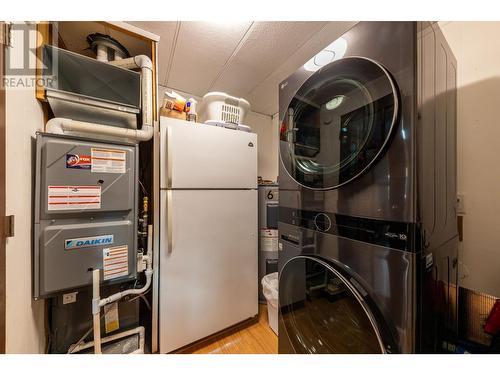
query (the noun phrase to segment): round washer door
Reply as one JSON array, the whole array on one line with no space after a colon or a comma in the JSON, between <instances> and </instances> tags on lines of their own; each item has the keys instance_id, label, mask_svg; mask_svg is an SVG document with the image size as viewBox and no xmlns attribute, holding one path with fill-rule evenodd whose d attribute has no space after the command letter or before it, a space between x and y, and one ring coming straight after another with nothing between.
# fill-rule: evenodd
<instances>
[{"instance_id":1,"label":"round washer door","mask_svg":"<svg viewBox=\"0 0 500 375\"><path fill-rule=\"evenodd\" d=\"M348 57L333 62L316 71L300 88L291 101L282 121L280 132L280 149L281 159L288 174L301 185L313 189L323 190L336 188L353 180L366 171L379 157L388 141L397 121L398 107L398 93L392 78L383 66L372 60L360 57Z\"/></svg>"},{"instance_id":2,"label":"round washer door","mask_svg":"<svg viewBox=\"0 0 500 375\"><path fill-rule=\"evenodd\" d=\"M280 351L284 348L287 353L308 354L322 353L329 354L358 354L385 353L386 351L376 319L361 294L345 276L331 265L319 259L303 256L290 259L280 273L279 288L279 329Z\"/></svg>"}]
</instances>

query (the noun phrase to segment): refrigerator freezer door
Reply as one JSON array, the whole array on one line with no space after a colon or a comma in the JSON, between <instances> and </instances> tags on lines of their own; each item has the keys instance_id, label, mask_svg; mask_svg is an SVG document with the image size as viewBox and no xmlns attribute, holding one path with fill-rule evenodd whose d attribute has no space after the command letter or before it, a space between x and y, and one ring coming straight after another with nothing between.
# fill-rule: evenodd
<instances>
[{"instance_id":1,"label":"refrigerator freezer door","mask_svg":"<svg viewBox=\"0 0 500 375\"><path fill-rule=\"evenodd\" d=\"M160 132L161 142L161 166L160 187L164 189L168 188L177 189L252 189L257 188L257 134L190 122L171 118L161 117L161 128Z\"/></svg>"},{"instance_id":2,"label":"refrigerator freezer door","mask_svg":"<svg viewBox=\"0 0 500 375\"><path fill-rule=\"evenodd\" d=\"M160 335L160 352L167 353L199 340L258 314L257 267L257 190L161 190L160 275L160 305L159 309Z\"/></svg>"}]
</instances>

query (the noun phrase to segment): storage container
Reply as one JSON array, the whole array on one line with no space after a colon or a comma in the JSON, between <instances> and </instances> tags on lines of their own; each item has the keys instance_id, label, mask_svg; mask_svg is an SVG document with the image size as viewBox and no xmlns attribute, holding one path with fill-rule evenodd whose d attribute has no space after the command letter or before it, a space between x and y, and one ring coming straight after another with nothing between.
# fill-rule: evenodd
<instances>
[{"instance_id":1,"label":"storage container","mask_svg":"<svg viewBox=\"0 0 500 375\"><path fill-rule=\"evenodd\" d=\"M231 96L223 92L212 92L205 94L198 109L199 122L204 123L208 120L213 120L229 122L237 124L243 123L246 115L250 108L250 103L244 99Z\"/></svg>"}]
</instances>

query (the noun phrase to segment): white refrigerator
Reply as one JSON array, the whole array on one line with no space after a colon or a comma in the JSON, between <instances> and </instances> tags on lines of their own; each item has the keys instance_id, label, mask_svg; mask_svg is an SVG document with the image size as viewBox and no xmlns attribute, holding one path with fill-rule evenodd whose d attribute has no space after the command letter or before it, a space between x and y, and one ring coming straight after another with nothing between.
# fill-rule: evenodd
<instances>
[{"instance_id":1,"label":"white refrigerator","mask_svg":"<svg viewBox=\"0 0 500 375\"><path fill-rule=\"evenodd\" d=\"M160 122L161 158L160 169L160 201L159 311L160 353L168 353L218 332L258 314L258 268L257 169L257 134L161 117Z\"/></svg>"}]
</instances>

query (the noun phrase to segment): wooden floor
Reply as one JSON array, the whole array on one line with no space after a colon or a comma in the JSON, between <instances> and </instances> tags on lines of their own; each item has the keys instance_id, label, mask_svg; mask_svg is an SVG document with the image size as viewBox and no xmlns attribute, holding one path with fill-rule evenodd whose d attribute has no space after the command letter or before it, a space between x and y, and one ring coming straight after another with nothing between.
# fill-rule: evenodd
<instances>
[{"instance_id":1,"label":"wooden floor","mask_svg":"<svg viewBox=\"0 0 500 375\"><path fill-rule=\"evenodd\" d=\"M259 305L259 321L239 331L230 334L202 347L190 352L192 354L278 354L278 338L268 325L267 312L267 305Z\"/></svg>"}]
</instances>

